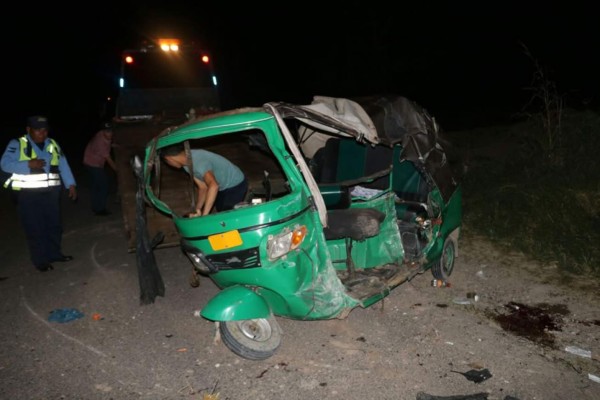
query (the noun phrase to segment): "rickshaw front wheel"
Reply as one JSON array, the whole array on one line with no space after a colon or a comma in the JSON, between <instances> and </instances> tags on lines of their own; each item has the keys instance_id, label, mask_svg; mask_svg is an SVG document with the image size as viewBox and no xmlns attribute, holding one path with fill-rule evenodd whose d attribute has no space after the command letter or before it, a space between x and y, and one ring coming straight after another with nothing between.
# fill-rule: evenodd
<instances>
[{"instance_id":1,"label":"rickshaw front wheel","mask_svg":"<svg viewBox=\"0 0 600 400\"><path fill-rule=\"evenodd\" d=\"M250 360L263 360L272 356L280 346L281 340L281 330L274 316L267 318L219 322L219 328L222 341L232 352L243 358Z\"/></svg>"},{"instance_id":2,"label":"rickshaw front wheel","mask_svg":"<svg viewBox=\"0 0 600 400\"><path fill-rule=\"evenodd\" d=\"M436 279L447 281L452 272L454 266L456 255L456 250L454 241L449 237L447 237L444 243L442 253L439 260L434 263L431 270L434 277Z\"/></svg>"}]
</instances>

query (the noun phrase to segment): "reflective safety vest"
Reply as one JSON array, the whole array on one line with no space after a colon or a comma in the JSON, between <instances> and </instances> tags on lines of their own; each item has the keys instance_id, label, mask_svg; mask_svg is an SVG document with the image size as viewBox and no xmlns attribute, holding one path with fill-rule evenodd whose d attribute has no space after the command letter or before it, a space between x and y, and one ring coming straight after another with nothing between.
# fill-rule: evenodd
<instances>
[{"instance_id":1,"label":"reflective safety vest","mask_svg":"<svg viewBox=\"0 0 600 400\"><path fill-rule=\"evenodd\" d=\"M45 188L61 185L59 170L59 160L62 153L60 147L53 139L49 139L49 143L45 149L51 156L49 174L42 169L37 169L31 168L29 174L20 174L14 173L8 178L4 184L5 188L12 188L13 190ZM19 139L20 148L19 161L27 161L38 158L34 148L26 135Z\"/></svg>"}]
</instances>

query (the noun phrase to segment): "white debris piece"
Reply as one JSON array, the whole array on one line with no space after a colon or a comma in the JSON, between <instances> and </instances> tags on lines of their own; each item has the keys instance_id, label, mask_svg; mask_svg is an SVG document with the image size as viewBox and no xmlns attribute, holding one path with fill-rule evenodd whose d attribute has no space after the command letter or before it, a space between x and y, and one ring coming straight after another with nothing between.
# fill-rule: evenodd
<instances>
[{"instance_id":1,"label":"white debris piece","mask_svg":"<svg viewBox=\"0 0 600 400\"><path fill-rule=\"evenodd\" d=\"M588 358L591 358L591 351L582 349L576 346L567 346L564 350L568 352L582 357Z\"/></svg>"},{"instance_id":2,"label":"white debris piece","mask_svg":"<svg viewBox=\"0 0 600 400\"><path fill-rule=\"evenodd\" d=\"M592 374L588 373L588 378L593 381L597 383L600 383L600 377L597 376Z\"/></svg>"}]
</instances>

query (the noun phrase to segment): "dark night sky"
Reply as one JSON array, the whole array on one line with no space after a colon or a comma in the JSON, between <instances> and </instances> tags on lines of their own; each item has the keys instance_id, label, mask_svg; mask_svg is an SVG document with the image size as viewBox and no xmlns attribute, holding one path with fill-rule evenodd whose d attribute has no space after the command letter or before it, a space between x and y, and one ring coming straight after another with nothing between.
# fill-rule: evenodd
<instances>
[{"instance_id":1,"label":"dark night sky","mask_svg":"<svg viewBox=\"0 0 600 400\"><path fill-rule=\"evenodd\" d=\"M5 14L2 37L9 42L4 48L3 118L0 128L0 145L3 150L8 140L22 133L26 115L45 114L50 117L54 135L64 141L89 136L96 127L99 104L116 85L120 50L136 46L138 39L166 34L183 36L205 44L213 53L224 108L260 105L268 101L310 102L313 95L350 96L380 93L398 93L413 99L433 113L443 127L455 129L472 125L493 124L520 110L532 94L524 89L530 84L534 71L533 60L526 56L521 44L525 44L572 106L580 105L582 98L596 105L600 91L600 25L591 7L578 8L572 3L558 7L545 4L535 7L503 3L501 8L488 3L477 8L457 5L455 1L444 5L390 6L390 1L301 1L296 11L292 2L260 2L259 6L208 5L203 1L183 2L174 0L91 4L76 8L53 4L39 6L23 5L13 14Z\"/></svg>"}]
</instances>

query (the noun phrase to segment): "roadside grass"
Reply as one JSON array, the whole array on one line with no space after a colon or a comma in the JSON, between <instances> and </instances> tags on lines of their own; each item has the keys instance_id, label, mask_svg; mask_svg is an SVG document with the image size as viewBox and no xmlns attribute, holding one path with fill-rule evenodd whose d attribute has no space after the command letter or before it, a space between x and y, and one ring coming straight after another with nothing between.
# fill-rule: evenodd
<instances>
[{"instance_id":1,"label":"roadside grass","mask_svg":"<svg viewBox=\"0 0 600 400\"><path fill-rule=\"evenodd\" d=\"M547 135L542 124L533 117L510 125L453 132L447 132L447 136L457 149L465 165L465 172L462 178L463 192L463 222L465 230L485 236L498 245L517 250L545 264L557 266L560 272L568 274L600 276L600 156L597 152L600 148L600 115L593 110L579 111L565 109L562 117L560 134L556 137L558 141L550 153L545 146Z\"/></svg>"}]
</instances>

